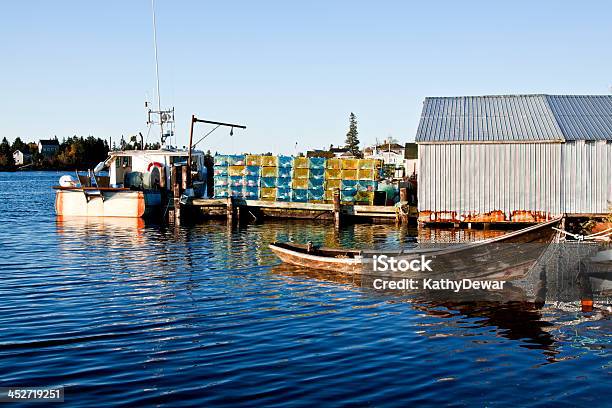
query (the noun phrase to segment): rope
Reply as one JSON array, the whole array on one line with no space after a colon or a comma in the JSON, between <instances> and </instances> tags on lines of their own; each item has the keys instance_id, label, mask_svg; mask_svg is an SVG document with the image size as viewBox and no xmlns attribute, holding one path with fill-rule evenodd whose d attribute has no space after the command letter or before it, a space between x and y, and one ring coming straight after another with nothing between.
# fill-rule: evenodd
<instances>
[{"instance_id":1,"label":"rope","mask_svg":"<svg viewBox=\"0 0 612 408\"><path fill-rule=\"evenodd\" d=\"M168 202L165 209L163 217L164 221L165 220L169 207L170 204L172 200L171 198L168 198Z\"/></svg>"},{"instance_id":2,"label":"rope","mask_svg":"<svg viewBox=\"0 0 612 408\"><path fill-rule=\"evenodd\" d=\"M612 232L612 227L594 234L587 235L587 237L595 237L603 234L603 236L607 236L611 234Z\"/></svg>"},{"instance_id":3,"label":"rope","mask_svg":"<svg viewBox=\"0 0 612 408\"><path fill-rule=\"evenodd\" d=\"M575 234L553 227L551 228L566 235L572 237L578 241L588 241L592 240L609 241L609 237L612 236L612 227L594 234L586 235Z\"/></svg>"}]
</instances>

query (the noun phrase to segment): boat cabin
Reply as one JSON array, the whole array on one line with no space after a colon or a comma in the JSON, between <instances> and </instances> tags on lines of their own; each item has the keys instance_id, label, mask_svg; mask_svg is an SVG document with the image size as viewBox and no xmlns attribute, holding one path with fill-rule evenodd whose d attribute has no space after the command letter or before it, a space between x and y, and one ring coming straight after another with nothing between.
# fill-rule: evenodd
<instances>
[{"instance_id":1,"label":"boat cabin","mask_svg":"<svg viewBox=\"0 0 612 408\"><path fill-rule=\"evenodd\" d=\"M158 150L135 150L111 151L108 158L104 163L104 168L108 169L110 187L140 189L157 189L161 184L170 188L172 168L177 165L186 164L188 157L187 150L169 149L160 149ZM191 158L192 179L195 187L199 185L198 180L205 186L207 174L204 159L205 154L201 151L193 150ZM161 177L165 177L165 183L160 183Z\"/></svg>"}]
</instances>

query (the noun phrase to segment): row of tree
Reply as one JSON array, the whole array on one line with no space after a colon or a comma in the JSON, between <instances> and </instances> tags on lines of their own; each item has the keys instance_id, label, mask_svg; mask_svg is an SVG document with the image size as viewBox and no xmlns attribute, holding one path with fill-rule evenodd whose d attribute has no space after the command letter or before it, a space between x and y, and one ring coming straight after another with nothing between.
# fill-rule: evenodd
<instances>
[{"instance_id":1,"label":"row of tree","mask_svg":"<svg viewBox=\"0 0 612 408\"><path fill-rule=\"evenodd\" d=\"M77 168L81 169L92 168L98 163L106 159L110 147L106 140L89 136L87 138L75 136L59 141L59 149L52 155L44 155L39 152L37 143L31 142L27 143L18 138L11 144L4 137L0 145L0 171L8 171L17 169L12 154L17 150L31 156L29 167L33 169L54 169L63 170ZM345 145L355 157L361 157L362 153L358 146L360 142L358 137L357 122L355 114L351 112L349 118L349 129L346 135ZM134 136L127 141L122 137L118 147L113 143L113 149L119 148L123 150L136 149L154 149L159 148L159 144L147 144L142 147L142 140L138 141L138 137Z\"/></svg>"},{"instance_id":2,"label":"row of tree","mask_svg":"<svg viewBox=\"0 0 612 408\"><path fill-rule=\"evenodd\" d=\"M105 160L108 154L109 148L107 141L92 136L84 137L75 136L65 139L59 144L59 148L54 154L48 155L44 155L39 152L37 143L32 142L26 143L22 141L18 136L11 145L5 137L0 144L0 171L7 171L15 170L16 166L13 157L13 153L17 150L31 157L29 168L34 169L48 169L69 170L77 168L82 169L92 168L101 161Z\"/></svg>"}]
</instances>

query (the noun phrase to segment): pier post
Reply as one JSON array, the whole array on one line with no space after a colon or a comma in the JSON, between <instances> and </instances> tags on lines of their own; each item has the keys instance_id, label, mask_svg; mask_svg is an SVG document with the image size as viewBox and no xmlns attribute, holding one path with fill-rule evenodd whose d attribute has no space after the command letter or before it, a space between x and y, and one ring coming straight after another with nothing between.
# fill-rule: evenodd
<instances>
[{"instance_id":1,"label":"pier post","mask_svg":"<svg viewBox=\"0 0 612 408\"><path fill-rule=\"evenodd\" d=\"M233 221L235 217L235 207L233 197L228 197L227 199L226 212L227 220L229 221Z\"/></svg>"},{"instance_id":2,"label":"pier post","mask_svg":"<svg viewBox=\"0 0 612 408\"><path fill-rule=\"evenodd\" d=\"M567 219L565 214L564 214L560 221L559 229L566 230L566 219Z\"/></svg>"},{"instance_id":3,"label":"pier post","mask_svg":"<svg viewBox=\"0 0 612 408\"><path fill-rule=\"evenodd\" d=\"M335 189L333 195L333 208L335 227L338 228L341 226L341 212L340 195L340 191L339 189Z\"/></svg>"},{"instance_id":4,"label":"pier post","mask_svg":"<svg viewBox=\"0 0 612 408\"><path fill-rule=\"evenodd\" d=\"M399 222L403 224L408 224L409 222L409 214L408 196L408 192L407 188L404 187L399 189L400 197L399 218ZM404 209L404 205L408 207L408 211L407 213Z\"/></svg>"},{"instance_id":5,"label":"pier post","mask_svg":"<svg viewBox=\"0 0 612 408\"><path fill-rule=\"evenodd\" d=\"M190 169L189 165L185 165L181 166L181 190L184 191L189 188L189 181Z\"/></svg>"},{"instance_id":6,"label":"pier post","mask_svg":"<svg viewBox=\"0 0 612 408\"><path fill-rule=\"evenodd\" d=\"M173 167L172 170L172 178L171 176L172 182L173 199L174 209L174 217L175 223L180 224L181 212L180 204L182 171L177 167Z\"/></svg>"},{"instance_id":7,"label":"pier post","mask_svg":"<svg viewBox=\"0 0 612 408\"><path fill-rule=\"evenodd\" d=\"M400 202L408 202L408 193L407 188L403 187L405 188L400 188L399 192L400 194Z\"/></svg>"},{"instance_id":8,"label":"pier post","mask_svg":"<svg viewBox=\"0 0 612 408\"><path fill-rule=\"evenodd\" d=\"M160 179L159 186L162 191L166 189L167 184L166 179L166 170L163 166L159 168L160 175Z\"/></svg>"}]
</instances>

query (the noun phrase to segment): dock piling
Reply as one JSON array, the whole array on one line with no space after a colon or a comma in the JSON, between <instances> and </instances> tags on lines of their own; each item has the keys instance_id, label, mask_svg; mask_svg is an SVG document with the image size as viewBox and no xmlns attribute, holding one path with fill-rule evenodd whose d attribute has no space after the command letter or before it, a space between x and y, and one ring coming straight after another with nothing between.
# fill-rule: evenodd
<instances>
[{"instance_id":1,"label":"dock piling","mask_svg":"<svg viewBox=\"0 0 612 408\"><path fill-rule=\"evenodd\" d=\"M341 226L341 208L340 195L340 191L339 189L335 189L333 195L333 209L335 226L338 228Z\"/></svg>"},{"instance_id":2,"label":"dock piling","mask_svg":"<svg viewBox=\"0 0 612 408\"><path fill-rule=\"evenodd\" d=\"M182 173L178 167L172 167L171 178L173 197L173 211L174 219L175 223L180 224L180 206L181 184L181 177Z\"/></svg>"},{"instance_id":3,"label":"dock piling","mask_svg":"<svg viewBox=\"0 0 612 408\"><path fill-rule=\"evenodd\" d=\"M190 172L189 165L185 165L181 166L181 192L185 191L186 190L190 187L189 184L189 178Z\"/></svg>"},{"instance_id":4,"label":"dock piling","mask_svg":"<svg viewBox=\"0 0 612 408\"><path fill-rule=\"evenodd\" d=\"M409 224L409 214L410 208L408 202L408 192L407 188L400 188L399 191L400 199L398 211L397 216L397 222L404 224Z\"/></svg>"},{"instance_id":5,"label":"dock piling","mask_svg":"<svg viewBox=\"0 0 612 408\"><path fill-rule=\"evenodd\" d=\"M162 167L159 167L160 176L159 187L161 191L164 191L166 188L167 183L166 182L166 171L165 167L161 166Z\"/></svg>"},{"instance_id":6,"label":"dock piling","mask_svg":"<svg viewBox=\"0 0 612 408\"><path fill-rule=\"evenodd\" d=\"M408 202L408 192L407 188L400 188L399 192L400 194L400 202L405 203L403 202Z\"/></svg>"},{"instance_id":7,"label":"dock piling","mask_svg":"<svg viewBox=\"0 0 612 408\"><path fill-rule=\"evenodd\" d=\"M234 221L236 217L236 208L233 197L229 196L227 199L226 214L228 221Z\"/></svg>"}]
</instances>

